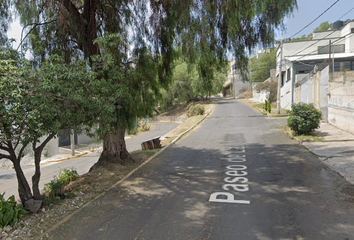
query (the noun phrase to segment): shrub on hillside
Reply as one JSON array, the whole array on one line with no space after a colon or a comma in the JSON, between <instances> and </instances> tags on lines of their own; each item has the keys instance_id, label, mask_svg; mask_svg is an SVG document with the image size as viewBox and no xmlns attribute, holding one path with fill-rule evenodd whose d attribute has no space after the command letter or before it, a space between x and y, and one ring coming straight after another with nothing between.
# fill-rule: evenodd
<instances>
[{"instance_id":1,"label":"shrub on hillside","mask_svg":"<svg viewBox=\"0 0 354 240\"><path fill-rule=\"evenodd\" d=\"M6 199L5 201L4 194L0 194L0 228L3 229L8 225L12 226L19 221L21 217L25 212L20 206L18 206L15 200L14 196L9 197L7 201Z\"/></svg>"},{"instance_id":2,"label":"shrub on hillside","mask_svg":"<svg viewBox=\"0 0 354 240\"><path fill-rule=\"evenodd\" d=\"M68 185L69 183L78 179L79 175L75 169L62 169L59 174L59 177L54 177L54 179L49 183L45 184L44 189L44 195L49 199L53 199L58 196L62 198L64 198L65 197L64 192L64 187Z\"/></svg>"},{"instance_id":3,"label":"shrub on hillside","mask_svg":"<svg viewBox=\"0 0 354 240\"><path fill-rule=\"evenodd\" d=\"M200 104L195 104L197 105L193 105L189 107L187 114L188 117L199 115L203 115L205 111L204 106L203 106Z\"/></svg>"},{"instance_id":4,"label":"shrub on hillside","mask_svg":"<svg viewBox=\"0 0 354 240\"><path fill-rule=\"evenodd\" d=\"M320 126L320 121L322 116L321 111L317 110L312 104L298 103L299 104L294 104L292 105L292 109L290 112L290 116L288 120L288 126L293 130L296 135L309 134Z\"/></svg>"}]
</instances>

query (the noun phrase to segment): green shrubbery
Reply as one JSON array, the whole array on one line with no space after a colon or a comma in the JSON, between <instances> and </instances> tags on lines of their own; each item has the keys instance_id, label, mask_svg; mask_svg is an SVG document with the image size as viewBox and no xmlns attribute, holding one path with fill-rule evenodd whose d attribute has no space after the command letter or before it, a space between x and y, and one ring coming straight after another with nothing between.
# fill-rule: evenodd
<instances>
[{"instance_id":1,"label":"green shrubbery","mask_svg":"<svg viewBox=\"0 0 354 240\"><path fill-rule=\"evenodd\" d=\"M264 107L265 111L271 113L271 102L267 100L265 100L265 104Z\"/></svg>"},{"instance_id":2,"label":"green shrubbery","mask_svg":"<svg viewBox=\"0 0 354 240\"><path fill-rule=\"evenodd\" d=\"M143 120L140 125L139 127L139 131L144 132L150 131L152 127L151 124L150 126L146 120Z\"/></svg>"},{"instance_id":3,"label":"green shrubbery","mask_svg":"<svg viewBox=\"0 0 354 240\"><path fill-rule=\"evenodd\" d=\"M197 105L193 105L189 107L187 114L188 117L200 115L203 115L205 111L204 106L203 106L200 104L195 104Z\"/></svg>"},{"instance_id":4,"label":"green shrubbery","mask_svg":"<svg viewBox=\"0 0 354 240\"><path fill-rule=\"evenodd\" d=\"M299 104L294 104L292 105L292 109L290 112L289 110L290 116L288 120L288 126L293 130L296 135L304 135L309 134L314 130L318 128L319 128L320 124L321 116L322 116L321 111L317 110L312 104L298 103Z\"/></svg>"},{"instance_id":5,"label":"green shrubbery","mask_svg":"<svg viewBox=\"0 0 354 240\"><path fill-rule=\"evenodd\" d=\"M54 179L49 183L45 184L44 189L44 195L49 199L53 199L58 196L62 198L64 198L65 197L64 192L64 187L69 184L69 183L78 179L79 175L75 169L62 169L59 174L59 177L54 177Z\"/></svg>"},{"instance_id":6,"label":"green shrubbery","mask_svg":"<svg viewBox=\"0 0 354 240\"><path fill-rule=\"evenodd\" d=\"M25 210L19 206L17 204L15 200L14 196L9 197L7 201L6 199L5 201L4 194L0 194L0 228L2 229L8 225L12 226L19 221L21 217L25 212Z\"/></svg>"}]
</instances>

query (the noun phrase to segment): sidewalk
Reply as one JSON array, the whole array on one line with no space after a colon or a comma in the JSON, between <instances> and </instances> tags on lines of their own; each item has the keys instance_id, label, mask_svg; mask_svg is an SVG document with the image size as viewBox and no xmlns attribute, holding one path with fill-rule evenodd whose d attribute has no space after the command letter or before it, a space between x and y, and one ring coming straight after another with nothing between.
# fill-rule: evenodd
<instances>
[{"instance_id":1,"label":"sidewalk","mask_svg":"<svg viewBox=\"0 0 354 240\"><path fill-rule=\"evenodd\" d=\"M350 133L344 131L330 124L326 123L321 123L320 128L315 131L315 135L324 139L318 142L302 142L302 145L306 147L310 151L316 155L328 166L333 170L343 176L346 180L352 184L354 184L354 135Z\"/></svg>"}]
</instances>

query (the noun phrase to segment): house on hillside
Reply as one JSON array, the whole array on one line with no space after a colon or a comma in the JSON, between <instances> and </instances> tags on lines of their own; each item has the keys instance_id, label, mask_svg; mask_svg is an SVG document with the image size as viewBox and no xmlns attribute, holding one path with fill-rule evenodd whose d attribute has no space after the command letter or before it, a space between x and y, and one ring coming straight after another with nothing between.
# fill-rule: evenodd
<instances>
[{"instance_id":1,"label":"house on hillside","mask_svg":"<svg viewBox=\"0 0 354 240\"><path fill-rule=\"evenodd\" d=\"M345 22L341 21L334 22L331 30L314 32L311 39L302 41L292 41L288 40L283 42L282 46L277 49L277 70L276 75L278 78L281 73L281 95L280 100L281 108L290 109L292 103L301 102L312 103L316 100L323 99L322 103L317 107L326 112L326 102L328 91L328 81L330 73L354 70L354 21L350 20ZM317 76L318 81L311 82L310 80L317 72L321 72L322 76ZM316 87L318 88L317 95L312 94ZM297 93L295 90L301 86ZM280 72L280 65L282 66Z\"/></svg>"},{"instance_id":2,"label":"house on hillside","mask_svg":"<svg viewBox=\"0 0 354 240\"><path fill-rule=\"evenodd\" d=\"M227 79L223 86L224 88L225 95L236 96L242 93L251 89L251 86L249 82L244 81L241 75L237 69L236 68L236 62L237 61L233 60L229 62L229 66L227 74Z\"/></svg>"}]
</instances>

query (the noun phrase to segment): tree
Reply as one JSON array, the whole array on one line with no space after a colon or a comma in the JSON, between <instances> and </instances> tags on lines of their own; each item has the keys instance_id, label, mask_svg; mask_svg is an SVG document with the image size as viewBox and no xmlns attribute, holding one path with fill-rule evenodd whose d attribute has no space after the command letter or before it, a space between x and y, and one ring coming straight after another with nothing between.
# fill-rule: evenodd
<instances>
[{"instance_id":1,"label":"tree","mask_svg":"<svg viewBox=\"0 0 354 240\"><path fill-rule=\"evenodd\" d=\"M326 22L322 22L319 26L314 29L313 32L324 31L328 31L326 30L332 29L332 24L327 21ZM298 38L292 38L291 41L299 41L311 39L312 35L312 33L311 33L306 36L305 34Z\"/></svg>"},{"instance_id":2,"label":"tree","mask_svg":"<svg viewBox=\"0 0 354 240\"><path fill-rule=\"evenodd\" d=\"M142 89L149 78L156 80L158 86L167 87L171 81L173 62L176 58L174 47L181 44L184 53L192 63L198 59L198 70L202 80L202 88L209 96L212 86L211 81L215 76L214 71L219 68L227 59L226 53L230 52L238 59L237 64L243 74L247 67L246 51L261 43L267 45L273 42L275 28L281 26L283 17L291 12L296 5L296 0L266 0L246 1L242 0L222 1L183 0L179 1L163 0L137 1L123 0L119 1L97 0L73 1L74 0L45 2L38 1L15 1L16 8L21 16L21 21L28 29L30 45L37 63L45 60L46 56L59 52L70 62L73 56L86 59L90 64L92 70L96 72L98 88L103 78L112 84L125 81L125 86L130 88L120 89L121 94L115 100L104 99L108 95L99 95L104 98L100 102L107 102L111 111L116 110L116 118L111 117L104 135L104 148L99 162L105 163L110 161L123 163L131 158L124 148L124 129L129 125L133 115L141 114L147 114L151 108L148 104L156 103L159 93L152 84L149 91ZM146 58L152 59L152 75L148 76L130 64L140 63L141 70L146 70L141 61ZM98 37L107 37L111 34L119 34L120 41L108 41L113 51L103 51L102 47L108 49L102 40L96 41ZM138 94L146 104L142 105L141 101L122 101L124 95L123 91L139 91L131 95L132 99L137 100ZM105 67L112 66L113 61L116 67L109 72ZM118 143L123 147L112 147ZM102 61L102 66L96 61ZM113 56L120 53L119 57ZM148 98L143 98L148 93Z\"/></svg>"},{"instance_id":3,"label":"tree","mask_svg":"<svg viewBox=\"0 0 354 240\"><path fill-rule=\"evenodd\" d=\"M332 24L331 24L327 21L323 22L319 25L319 26L314 29L314 32L321 31L326 31L332 28Z\"/></svg>"},{"instance_id":4,"label":"tree","mask_svg":"<svg viewBox=\"0 0 354 240\"><path fill-rule=\"evenodd\" d=\"M175 61L173 69L171 86L169 89L169 93L164 101L171 104L177 97L179 102L187 102L195 98L198 94L196 90L196 86L198 83L198 73L195 64L189 64L181 58L180 58Z\"/></svg>"},{"instance_id":5,"label":"tree","mask_svg":"<svg viewBox=\"0 0 354 240\"><path fill-rule=\"evenodd\" d=\"M211 94L215 94L221 92L223 88L223 84L226 78L226 69L222 68L218 71L215 66L210 66L214 68L213 70L213 76L207 80L201 76L197 69L199 65L197 61L194 63L189 63L181 57L174 62L173 66L171 87L170 85L169 89L169 93L165 95L163 100L166 105L171 105L175 98L180 102L188 102L199 96L203 98L207 97Z\"/></svg>"},{"instance_id":6,"label":"tree","mask_svg":"<svg viewBox=\"0 0 354 240\"><path fill-rule=\"evenodd\" d=\"M261 82L269 78L271 69L275 69L276 65L276 49L272 48L269 52L262 53L258 58L251 58L250 63L249 69L250 73L250 79L249 77L250 82Z\"/></svg>"},{"instance_id":7,"label":"tree","mask_svg":"<svg viewBox=\"0 0 354 240\"><path fill-rule=\"evenodd\" d=\"M11 8L11 1L9 0L0 0L0 14L1 18L0 23L0 46L2 46L6 45L7 37L7 32L9 23L11 23L11 11L8 10Z\"/></svg>"},{"instance_id":8,"label":"tree","mask_svg":"<svg viewBox=\"0 0 354 240\"><path fill-rule=\"evenodd\" d=\"M19 196L23 205L30 199L40 200L41 196L39 187L40 175L41 175L40 166L42 151L47 143L58 134L59 130L63 128L73 128L77 130L81 130L82 125L93 120L90 114L94 111L91 107L95 106L95 100L90 97L86 97L87 90L86 87L90 85L90 75L86 70L86 63L82 61L67 66L60 58L53 56L45 63L39 71L33 71L25 60L21 61L15 51L2 48L0 52L0 100L1 104L0 111L0 158L9 159L13 164L17 176L18 184ZM34 154L35 172L32 178L32 191L21 167L21 160L29 148L33 149Z\"/></svg>"}]
</instances>

